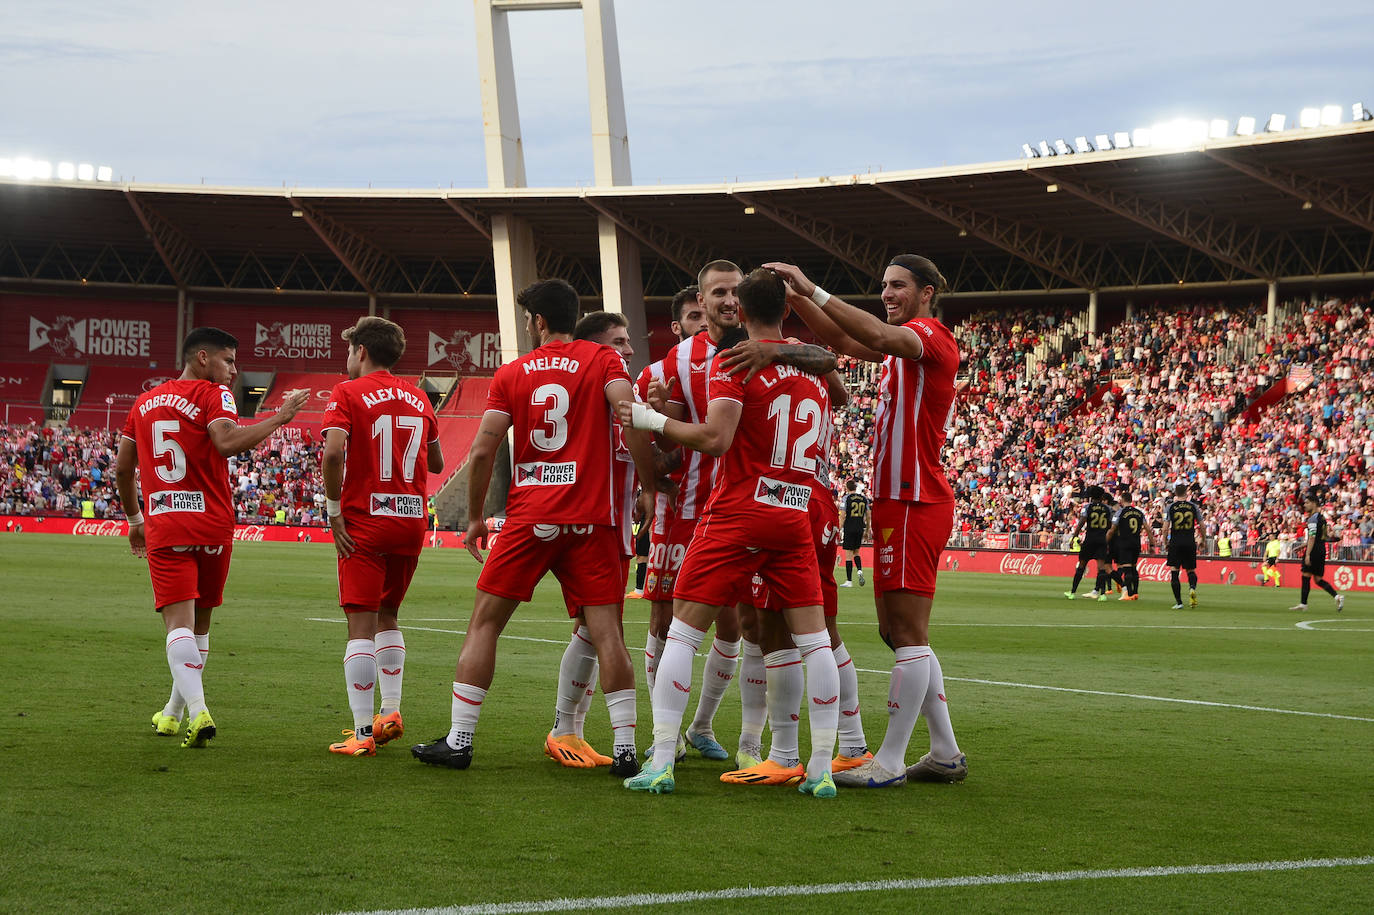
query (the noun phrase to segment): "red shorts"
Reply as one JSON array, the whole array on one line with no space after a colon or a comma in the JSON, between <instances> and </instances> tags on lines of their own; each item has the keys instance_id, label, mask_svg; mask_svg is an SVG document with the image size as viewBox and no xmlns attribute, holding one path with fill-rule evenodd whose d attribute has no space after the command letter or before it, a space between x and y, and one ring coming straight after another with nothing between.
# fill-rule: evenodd
<instances>
[{"instance_id":1,"label":"red shorts","mask_svg":"<svg viewBox=\"0 0 1374 915\"><path fill-rule=\"evenodd\" d=\"M622 605L625 593L622 573L625 563L619 530L609 525L557 525L507 521L483 566L477 582L477 588L499 597L525 602L531 599L535 587L547 572L552 572L563 587L565 599L571 607Z\"/></svg>"},{"instance_id":2,"label":"red shorts","mask_svg":"<svg viewBox=\"0 0 1374 915\"><path fill-rule=\"evenodd\" d=\"M939 557L947 543L953 527L954 502L920 503L887 499L875 499L872 508L875 562L874 586L875 594L890 591L909 591L924 597L934 597Z\"/></svg>"},{"instance_id":3,"label":"red shorts","mask_svg":"<svg viewBox=\"0 0 1374 915\"><path fill-rule=\"evenodd\" d=\"M838 585L835 580L834 573L840 538L837 509L827 490L822 492L821 496L812 500L809 507L812 535L816 554L824 615L828 618L836 617L838 608ZM760 609L775 610L782 608L773 601L770 589L764 584L762 576L756 574L752 580L751 595L752 605Z\"/></svg>"},{"instance_id":4,"label":"red shorts","mask_svg":"<svg viewBox=\"0 0 1374 915\"><path fill-rule=\"evenodd\" d=\"M566 609L570 618L576 618L581 612L585 605L576 603L572 598L566 586L561 586ZM624 592L627 584L631 557L623 557L620 568L621 582L621 591ZM622 596L621 603L622 615L624 607Z\"/></svg>"},{"instance_id":5,"label":"red shorts","mask_svg":"<svg viewBox=\"0 0 1374 915\"><path fill-rule=\"evenodd\" d=\"M652 601L670 601L674 599L676 583L680 576L681 567L697 527L697 519L686 520L672 517L665 533L661 535L655 530L651 537L651 545L644 594L645 598Z\"/></svg>"},{"instance_id":6,"label":"red shorts","mask_svg":"<svg viewBox=\"0 0 1374 915\"><path fill-rule=\"evenodd\" d=\"M180 601L195 600L195 609L210 609L223 604L223 592L230 564L232 543L216 546L177 546L157 548L148 552L148 562L157 611Z\"/></svg>"},{"instance_id":7,"label":"red shorts","mask_svg":"<svg viewBox=\"0 0 1374 915\"><path fill-rule=\"evenodd\" d=\"M778 610L822 605L821 587L815 552L808 545L776 550L756 549L707 537L693 539L682 564L675 599L717 606L729 606L747 598L752 589L752 580L756 573L770 593L772 602Z\"/></svg>"},{"instance_id":8,"label":"red shorts","mask_svg":"<svg viewBox=\"0 0 1374 915\"><path fill-rule=\"evenodd\" d=\"M383 608L390 610L398 609L404 599L418 563L419 556L377 553L359 549L346 558L338 559L339 602L345 613L360 612L375 612Z\"/></svg>"}]
</instances>

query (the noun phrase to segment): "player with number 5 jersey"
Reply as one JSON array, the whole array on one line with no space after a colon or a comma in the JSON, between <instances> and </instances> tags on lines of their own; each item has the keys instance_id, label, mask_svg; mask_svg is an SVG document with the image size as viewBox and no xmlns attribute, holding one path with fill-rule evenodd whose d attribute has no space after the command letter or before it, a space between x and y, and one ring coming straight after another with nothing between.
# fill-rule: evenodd
<instances>
[{"instance_id":1,"label":"player with number 5 jersey","mask_svg":"<svg viewBox=\"0 0 1374 915\"><path fill-rule=\"evenodd\" d=\"M202 674L208 656L211 613L221 602L229 565L235 521L228 472L227 456L253 449L293 417L310 392L289 391L279 412L255 425L239 426L237 408L230 386L236 374L237 339L220 329L204 327L192 330L182 344L183 374L143 394L136 400L123 429L114 472L121 501L128 518L131 552L148 560L156 611L161 613L166 631L166 654L174 685L164 709L152 716L152 726L159 736L178 735L184 713L188 723L182 747L202 747L217 731L205 703Z\"/></svg>"}]
</instances>

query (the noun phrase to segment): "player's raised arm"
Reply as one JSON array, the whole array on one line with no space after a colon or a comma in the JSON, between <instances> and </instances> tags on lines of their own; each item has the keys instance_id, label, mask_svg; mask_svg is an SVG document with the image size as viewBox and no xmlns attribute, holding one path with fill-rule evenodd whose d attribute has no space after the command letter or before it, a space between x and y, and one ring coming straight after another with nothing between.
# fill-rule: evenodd
<instances>
[{"instance_id":1,"label":"player's raised arm","mask_svg":"<svg viewBox=\"0 0 1374 915\"><path fill-rule=\"evenodd\" d=\"M291 420L303 405L311 393L308 389L297 389L287 394L280 409L270 417L252 425L239 425L225 418L211 422L207 430L212 443L221 455L226 457L251 450Z\"/></svg>"},{"instance_id":2,"label":"player's raised arm","mask_svg":"<svg viewBox=\"0 0 1374 915\"><path fill-rule=\"evenodd\" d=\"M870 313L847 303L817 286L797 266L781 263L769 263L764 266L782 275L794 294L789 296L788 302L808 326L837 350L874 362L881 362L885 354L920 360L924 352L924 344L918 336L900 325L893 325ZM890 286L898 294L932 297L936 291L933 287L916 288L914 280L903 271L902 275L884 278L884 304L888 304ZM835 328L843 335L843 339L836 339Z\"/></svg>"},{"instance_id":3,"label":"player's raised arm","mask_svg":"<svg viewBox=\"0 0 1374 915\"><path fill-rule=\"evenodd\" d=\"M818 376L824 376L836 369L838 361L834 353L824 347L793 341L782 343L767 341L744 340L733 345L723 357L722 366L733 375L747 370L743 380L747 383L755 374L773 364L785 364Z\"/></svg>"}]
</instances>

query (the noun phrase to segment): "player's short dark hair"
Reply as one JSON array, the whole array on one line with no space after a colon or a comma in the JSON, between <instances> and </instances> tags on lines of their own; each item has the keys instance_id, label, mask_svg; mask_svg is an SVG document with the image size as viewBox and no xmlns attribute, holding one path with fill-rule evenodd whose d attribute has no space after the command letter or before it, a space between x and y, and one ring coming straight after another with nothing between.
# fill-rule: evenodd
<instances>
[{"instance_id":1,"label":"player's short dark hair","mask_svg":"<svg viewBox=\"0 0 1374 915\"><path fill-rule=\"evenodd\" d=\"M579 296L575 289L565 280L553 278L535 282L520 291L516 298L517 304L531 314L543 317L551 333L572 334L575 329L579 308Z\"/></svg>"},{"instance_id":2,"label":"player's short dark hair","mask_svg":"<svg viewBox=\"0 0 1374 915\"><path fill-rule=\"evenodd\" d=\"M931 260L923 256L914 254L898 254L891 259L889 266L899 266L913 274L919 286L933 286L935 293L931 301L932 307L940 294L950 288L948 282Z\"/></svg>"},{"instance_id":3,"label":"player's short dark hair","mask_svg":"<svg viewBox=\"0 0 1374 915\"><path fill-rule=\"evenodd\" d=\"M697 284L700 289L705 286L705 278L710 272L735 273L743 274L743 272L738 265L728 260L722 259L717 259L709 262L701 268L698 274L698 280Z\"/></svg>"},{"instance_id":4,"label":"player's short dark hair","mask_svg":"<svg viewBox=\"0 0 1374 915\"><path fill-rule=\"evenodd\" d=\"M573 333L574 340L594 340L600 337L613 327L621 327L628 328L628 321L624 315L616 312L594 311L583 315L576 323Z\"/></svg>"},{"instance_id":5,"label":"player's short dark hair","mask_svg":"<svg viewBox=\"0 0 1374 915\"><path fill-rule=\"evenodd\" d=\"M227 349L236 349L239 344L237 338L222 330L212 327L199 327L191 330L186 337L182 346L182 353L183 361L190 359L194 353L201 350L216 351Z\"/></svg>"},{"instance_id":6,"label":"player's short dark hair","mask_svg":"<svg viewBox=\"0 0 1374 915\"><path fill-rule=\"evenodd\" d=\"M342 338L352 345L366 348L370 360L373 364L389 369L395 365L404 353L406 348L406 341L403 329L396 323L378 316L365 316L359 318L355 325L342 331Z\"/></svg>"},{"instance_id":7,"label":"player's short dark hair","mask_svg":"<svg viewBox=\"0 0 1374 915\"><path fill-rule=\"evenodd\" d=\"M1129 490L1121 490L1118 494L1119 501L1126 503L1131 503L1133 500L1133 493Z\"/></svg>"},{"instance_id":8,"label":"player's short dark hair","mask_svg":"<svg viewBox=\"0 0 1374 915\"><path fill-rule=\"evenodd\" d=\"M672 320L679 323L688 302L695 303L697 299L700 289L699 285L693 284L684 288L674 295L671 306Z\"/></svg>"},{"instance_id":9,"label":"player's short dark hair","mask_svg":"<svg viewBox=\"0 0 1374 915\"><path fill-rule=\"evenodd\" d=\"M857 484L855 480L851 478L846 481L845 485L847 490L852 491L856 491Z\"/></svg>"},{"instance_id":10,"label":"player's short dark hair","mask_svg":"<svg viewBox=\"0 0 1374 915\"><path fill-rule=\"evenodd\" d=\"M1187 494L1188 488L1187 484L1184 482L1178 482L1174 488L1174 494L1181 497Z\"/></svg>"},{"instance_id":11,"label":"player's short dark hair","mask_svg":"<svg viewBox=\"0 0 1374 915\"><path fill-rule=\"evenodd\" d=\"M770 270L758 267L742 280L737 289L740 304L752 322L768 324L780 323L785 313L786 307L786 288L782 277Z\"/></svg>"},{"instance_id":12,"label":"player's short dark hair","mask_svg":"<svg viewBox=\"0 0 1374 915\"><path fill-rule=\"evenodd\" d=\"M1322 500L1321 495L1316 489L1309 489L1303 496L1304 501L1311 501L1315 504L1321 505Z\"/></svg>"}]
</instances>

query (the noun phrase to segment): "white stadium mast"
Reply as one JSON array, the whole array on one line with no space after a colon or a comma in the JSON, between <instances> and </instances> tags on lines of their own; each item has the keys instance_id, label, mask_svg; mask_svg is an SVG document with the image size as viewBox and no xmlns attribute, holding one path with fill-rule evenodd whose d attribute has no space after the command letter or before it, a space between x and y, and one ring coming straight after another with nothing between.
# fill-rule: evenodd
<instances>
[{"instance_id":1,"label":"white stadium mast","mask_svg":"<svg viewBox=\"0 0 1374 915\"><path fill-rule=\"evenodd\" d=\"M474 0L488 180L491 189L524 188L526 182L513 61L507 14L511 12L582 9L587 62L595 184L599 188L632 184L623 90L612 0ZM537 279L536 242L530 224L513 212L494 214L491 229L503 362L509 361L530 350L515 305L515 292ZM647 359L647 332L638 244L606 215L597 215L604 310L625 314L636 349L636 361L642 364Z\"/></svg>"}]
</instances>

